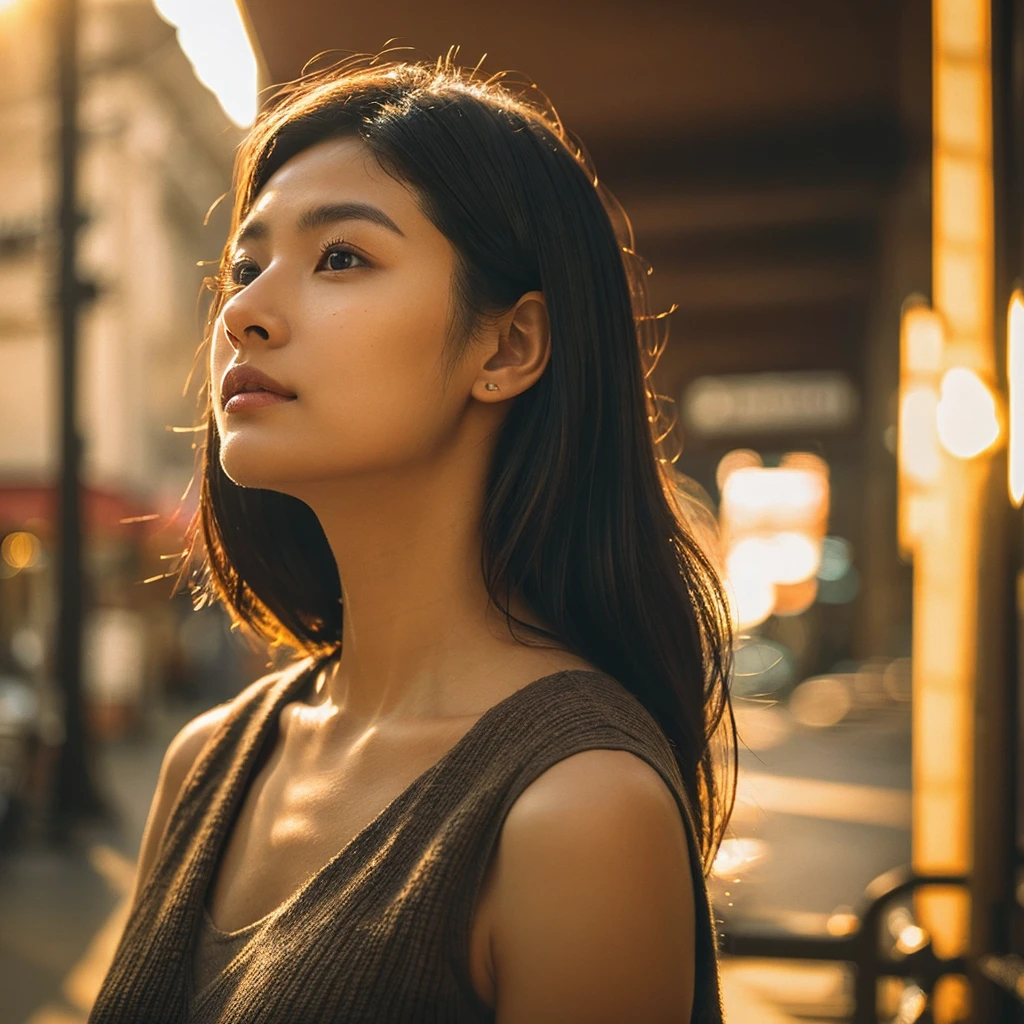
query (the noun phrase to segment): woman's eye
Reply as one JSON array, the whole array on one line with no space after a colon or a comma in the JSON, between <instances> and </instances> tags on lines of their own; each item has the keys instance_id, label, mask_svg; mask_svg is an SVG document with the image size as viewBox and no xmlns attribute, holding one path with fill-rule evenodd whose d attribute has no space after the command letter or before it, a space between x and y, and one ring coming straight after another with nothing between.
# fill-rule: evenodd
<instances>
[{"instance_id":1,"label":"woman's eye","mask_svg":"<svg viewBox=\"0 0 1024 1024\"><path fill-rule=\"evenodd\" d=\"M359 256L349 250L343 249L333 249L326 252L322 261L322 264L326 269L334 271L341 271L351 269L363 262Z\"/></svg>"},{"instance_id":2,"label":"woman's eye","mask_svg":"<svg viewBox=\"0 0 1024 1024\"><path fill-rule=\"evenodd\" d=\"M249 261L239 261L232 266L231 271L231 278L234 283L243 286L249 284L257 277L259 272L258 267Z\"/></svg>"},{"instance_id":3,"label":"woman's eye","mask_svg":"<svg viewBox=\"0 0 1024 1024\"><path fill-rule=\"evenodd\" d=\"M331 271L345 271L361 265L365 265L365 261L359 256L350 250L341 248L332 248L324 251L318 266ZM230 282L236 286L243 287L253 282L260 273L260 268L249 258L238 260L230 266Z\"/></svg>"}]
</instances>

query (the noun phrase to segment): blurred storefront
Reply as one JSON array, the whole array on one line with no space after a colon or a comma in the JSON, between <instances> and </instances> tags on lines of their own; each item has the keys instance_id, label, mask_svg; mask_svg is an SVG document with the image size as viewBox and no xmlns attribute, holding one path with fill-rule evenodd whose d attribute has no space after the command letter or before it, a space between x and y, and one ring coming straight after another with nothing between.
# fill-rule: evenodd
<instances>
[{"instance_id":1,"label":"blurred storefront","mask_svg":"<svg viewBox=\"0 0 1024 1024\"><path fill-rule=\"evenodd\" d=\"M143 583L147 565L158 563L174 533L163 528L146 503L88 485L82 490L84 531L89 539L85 572L84 684L91 729L100 738L120 735L139 726L147 702L180 693L194 694L202 681L202 657L194 665L182 664L189 651L188 636L192 616L187 600L169 601L168 586ZM54 673L52 638L55 622L54 524L56 519L56 492L52 486L6 484L0 493L0 673L30 681L37 689L51 686Z\"/></svg>"}]
</instances>

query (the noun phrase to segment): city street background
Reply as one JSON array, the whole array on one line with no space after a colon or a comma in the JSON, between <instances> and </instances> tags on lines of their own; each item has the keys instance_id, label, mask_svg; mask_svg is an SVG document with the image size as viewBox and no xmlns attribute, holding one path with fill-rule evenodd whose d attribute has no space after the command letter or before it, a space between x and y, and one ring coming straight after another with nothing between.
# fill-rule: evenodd
<instances>
[{"instance_id":1,"label":"city street background","mask_svg":"<svg viewBox=\"0 0 1024 1024\"><path fill-rule=\"evenodd\" d=\"M725 953L723 975L729 1024L823 1024L853 1017L855 968L786 954L785 943L857 935L873 882L893 871L974 876L976 915L970 919L964 897L898 899L882 913L876 945L892 961L967 953L978 1005L1005 1009L977 1024L1011 1024L1009 997L979 983L978 952L994 953L1024 993L1020 904L1020 805L1018 639L1022 446L1009 441L1024 425L1024 299L1020 292L1024 159L1024 0L793 0L624 4L618 0L517 5L330 5L314 0L80 0L75 89L60 74L59 34L70 0L0 0L0 845L0 1024L84 1023L123 926L142 832L166 746L184 724L270 670L270 654L245 642L218 606L196 607L174 573L198 499L195 472L203 372L196 360L209 293L202 291L228 231L232 159L266 87L294 78L323 49L373 53L394 39L397 57L436 57L457 44L461 63L524 73L549 95L630 217L656 311L673 311L653 383L673 418L679 497L715 522L738 635L732 689L740 739L738 801L710 881L720 932L739 943L776 938L775 957ZM73 463L81 502L81 671L69 668L58 616L69 608L56 557L66 528L57 494ZM932 1003L918 970L879 983L879 1021L962 1022L966 984L958 974ZM74 394L81 464L61 430L61 329L72 309L79 364ZM61 291L58 256L71 231L77 239L77 279ZM70 165L78 173L76 214L57 202ZM71 91L80 126L77 142L60 146ZM117 817L76 819L92 791ZM1020 360L1013 404L1009 352L1016 336Z\"/></svg>"}]
</instances>

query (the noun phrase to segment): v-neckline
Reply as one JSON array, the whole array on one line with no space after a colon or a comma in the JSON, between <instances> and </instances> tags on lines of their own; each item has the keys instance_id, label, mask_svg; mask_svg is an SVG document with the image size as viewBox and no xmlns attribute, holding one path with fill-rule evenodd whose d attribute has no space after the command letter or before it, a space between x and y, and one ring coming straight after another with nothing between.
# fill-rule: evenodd
<instances>
[{"instance_id":1,"label":"v-neckline","mask_svg":"<svg viewBox=\"0 0 1024 1024\"><path fill-rule=\"evenodd\" d=\"M364 838L368 833L380 827L381 822L438 773L479 734L486 721L518 700L526 692L570 674L601 675L605 673L589 669L564 669L530 681L484 711L457 741L436 761L422 772L317 870L311 874L281 903L256 921L233 930L237 933L253 929L281 915L327 874L335 869ZM261 728L251 747L242 772L243 780L233 810L217 833L215 854L202 891L202 902L205 907L230 835L237 822L255 777L254 766L264 767L267 759L260 763L269 734L279 727L278 719L282 706L290 700L299 698L302 688L314 678L323 663L314 662L307 673L302 673L283 687L278 695L270 699L271 707Z\"/></svg>"}]
</instances>

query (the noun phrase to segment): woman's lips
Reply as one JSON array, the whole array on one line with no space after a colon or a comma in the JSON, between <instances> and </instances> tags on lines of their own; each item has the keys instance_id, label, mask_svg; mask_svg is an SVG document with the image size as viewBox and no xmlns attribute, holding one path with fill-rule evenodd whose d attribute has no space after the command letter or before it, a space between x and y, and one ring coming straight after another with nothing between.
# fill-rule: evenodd
<instances>
[{"instance_id":1,"label":"woman's lips","mask_svg":"<svg viewBox=\"0 0 1024 1024\"><path fill-rule=\"evenodd\" d=\"M225 413L242 411L259 408L274 404L293 401L294 397L289 397L266 391L258 390L237 393L225 403L224 408Z\"/></svg>"}]
</instances>

